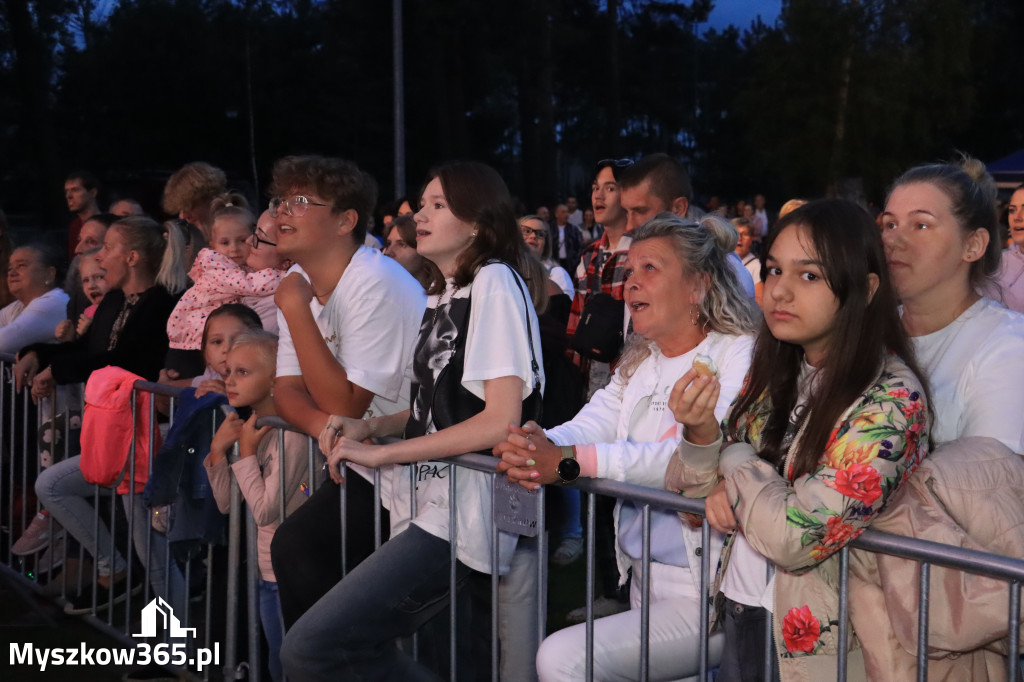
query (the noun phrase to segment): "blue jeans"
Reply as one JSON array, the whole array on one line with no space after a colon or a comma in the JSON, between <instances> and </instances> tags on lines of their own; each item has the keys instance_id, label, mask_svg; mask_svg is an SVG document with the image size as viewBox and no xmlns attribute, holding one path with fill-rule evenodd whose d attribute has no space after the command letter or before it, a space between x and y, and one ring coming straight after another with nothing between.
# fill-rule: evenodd
<instances>
[{"instance_id":1,"label":"blue jeans","mask_svg":"<svg viewBox=\"0 0 1024 682\"><path fill-rule=\"evenodd\" d=\"M97 529L94 524L94 516L98 513L91 504L95 488L94 484L86 482L80 467L80 455L56 463L42 471L37 478L35 486L39 501L66 530L93 555L99 576L110 576L124 571L128 563L112 544L110 532L101 518ZM137 555L145 568L154 593L164 598L181 618L187 605L186 590L183 575L175 562L170 560L170 592L168 592L166 568L168 561L166 536L151 529L149 510L144 507L141 492L132 496L120 495L127 516L132 519L132 540ZM149 539L149 551L147 557L147 535Z\"/></svg>"},{"instance_id":2,"label":"blue jeans","mask_svg":"<svg viewBox=\"0 0 1024 682\"><path fill-rule=\"evenodd\" d=\"M286 634L280 654L288 678L305 682L346 680L410 682L416 680L439 680L438 675L406 656L396 645L396 639L411 636L435 616L446 612L449 602L450 544L411 524L407 529L391 539L355 568L300 618ZM456 561L456 578L459 589L468 582L473 571ZM431 652L420 641L421 658L439 658L447 655L447 651ZM471 630L460 629L460 643L480 631L480 624L474 622ZM469 663L460 656L458 660L460 671Z\"/></svg>"},{"instance_id":3,"label":"blue jeans","mask_svg":"<svg viewBox=\"0 0 1024 682\"><path fill-rule=\"evenodd\" d=\"M563 516L558 529L561 539L570 538L582 538L581 507L581 495L579 490L569 487L556 487L552 486L548 494L554 495L561 505Z\"/></svg>"},{"instance_id":4,"label":"blue jeans","mask_svg":"<svg viewBox=\"0 0 1024 682\"><path fill-rule=\"evenodd\" d=\"M282 615L277 583L258 579L257 586L259 602L259 615L261 624L268 647L268 660L271 677L275 682L281 682L284 678L280 654L281 647L284 634L284 623Z\"/></svg>"}]
</instances>

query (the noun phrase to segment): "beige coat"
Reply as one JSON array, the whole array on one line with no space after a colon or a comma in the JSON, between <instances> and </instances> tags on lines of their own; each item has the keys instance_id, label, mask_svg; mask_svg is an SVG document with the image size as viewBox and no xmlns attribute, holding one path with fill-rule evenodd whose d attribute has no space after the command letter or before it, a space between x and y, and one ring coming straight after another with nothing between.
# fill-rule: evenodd
<instances>
[{"instance_id":1,"label":"beige coat","mask_svg":"<svg viewBox=\"0 0 1024 682\"><path fill-rule=\"evenodd\" d=\"M965 438L940 447L926 460L873 523L873 529L965 548L1020 558L1024 557L1024 460L1000 442L990 438ZM1009 588L1007 582L932 565L930 577L928 675L929 681L1006 680ZM883 681L915 680L916 672L919 567L916 561L857 550L851 552L850 608L852 621L862 646L869 679Z\"/></svg>"},{"instance_id":2,"label":"beige coat","mask_svg":"<svg viewBox=\"0 0 1024 682\"><path fill-rule=\"evenodd\" d=\"M775 575L773 628L781 677L784 682L820 682L836 678L839 624L839 550L869 525L928 452L928 421L920 381L898 357L889 355L879 376L839 419L815 470L793 480L790 456L785 461L786 477L781 477L772 464L757 457L770 408L764 399L738 419L738 441L723 449L718 463L738 524L750 546L778 567ZM689 495L706 492L712 445L702 449L682 441L676 462L669 470L665 485ZM847 628L847 681L864 680L863 659L851 628ZM799 432L789 450L792 454L801 438ZM719 570L726 571L727 557Z\"/></svg>"}]
</instances>

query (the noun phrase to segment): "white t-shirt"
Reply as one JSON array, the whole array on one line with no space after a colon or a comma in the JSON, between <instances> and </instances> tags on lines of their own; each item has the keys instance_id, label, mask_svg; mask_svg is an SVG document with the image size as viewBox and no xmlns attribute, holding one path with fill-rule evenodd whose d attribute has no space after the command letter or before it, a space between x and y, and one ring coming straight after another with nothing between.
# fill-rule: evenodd
<instances>
[{"instance_id":1,"label":"white t-shirt","mask_svg":"<svg viewBox=\"0 0 1024 682\"><path fill-rule=\"evenodd\" d=\"M754 254L750 253L742 259L742 263L750 274L755 285L761 282L761 264L758 258Z\"/></svg>"},{"instance_id":2,"label":"white t-shirt","mask_svg":"<svg viewBox=\"0 0 1024 682\"><path fill-rule=\"evenodd\" d=\"M344 368L350 381L374 394L367 415L392 414L407 409L410 402L409 383L407 372L426 301L422 286L396 261L371 248L362 246L355 253L327 302L323 306L314 297L310 303L310 309L332 354ZM301 376L300 364L284 315L279 311L277 317L280 334L276 376ZM300 266L296 265L289 270L309 279Z\"/></svg>"},{"instance_id":3,"label":"white t-shirt","mask_svg":"<svg viewBox=\"0 0 1024 682\"><path fill-rule=\"evenodd\" d=\"M769 562L749 544L742 532L734 536L732 552L722 581L721 590L726 597L740 604L763 607L770 612L774 610L774 580L769 579ZM812 383L815 369L804 360L799 379L799 397L791 418L790 433L795 430L795 421L803 412L812 389ZM784 440L783 445L787 448L793 444Z\"/></svg>"},{"instance_id":4,"label":"white t-shirt","mask_svg":"<svg viewBox=\"0 0 1024 682\"><path fill-rule=\"evenodd\" d=\"M735 252L731 252L727 254L727 259L731 268L732 268L743 291L752 299L755 297L755 286L753 277Z\"/></svg>"},{"instance_id":5,"label":"white t-shirt","mask_svg":"<svg viewBox=\"0 0 1024 682\"><path fill-rule=\"evenodd\" d=\"M715 409L716 419L723 419L733 399L739 392L750 364L753 336L731 336L712 331L695 349L674 358L666 358L655 348L628 379L623 377L621 364L608 386L598 391L571 421L546 430L546 435L555 445L577 445L581 460L590 458L591 448L597 464L596 477L662 489L665 484L666 471L682 436L683 427L667 407L667 401L676 380L690 369L697 354L709 355L719 367L721 390ZM656 519L652 519L652 546L659 561L667 560L677 566L688 565L693 583L699 582L699 563L675 559L689 542L691 552L700 545L700 530L683 526L675 512L665 513L655 510ZM639 534L629 538L633 517L623 518L619 510L628 503L619 502L614 517L617 536L616 557L622 583L632 557L639 557ZM712 530L712 565L716 564L722 537Z\"/></svg>"},{"instance_id":6,"label":"white t-shirt","mask_svg":"<svg viewBox=\"0 0 1024 682\"><path fill-rule=\"evenodd\" d=\"M998 439L1015 452L1024 454L1024 315L1010 310L990 299L981 298L944 329L912 339L917 360L928 380L934 416L931 433L936 445L967 436L985 436Z\"/></svg>"},{"instance_id":7,"label":"white t-shirt","mask_svg":"<svg viewBox=\"0 0 1024 682\"><path fill-rule=\"evenodd\" d=\"M547 270L549 277L560 289L564 293L572 299L576 294L575 286L571 277L565 269L557 264L545 263L545 269Z\"/></svg>"},{"instance_id":8,"label":"white t-shirt","mask_svg":"<svg viewBox=\"0 0 1024 682\"><path fill-rule=\"evenodd\" d=\"M16 353L29 344L43 342L55 342L55 333L57 325L66 319L69 296L61 289L55 288L34 299L26 306L17 299L0 310L0 353ZM77 324L77 319L72 322Z\"/></svg>"},{"instance_id":9,"label":"white t-shirt","mask_svg":"<svg viewBox=\"0 0 1024 682\"><path fill-rule=\"evenodd\" d=\"M738 393L749 366L751 338L714 334L693 349L676 357L669 358L657 353L650 358L657 377L649 405L643 411L634 406L631 418L630 440L639 442L664 440L666 436L677 443L681 431L668 407L668 399L675 384L681 376L691 369L696 356L715 352L722 388L715 409L715 419L720 422L724 419L733 400ZM683 537L684 529L679 514L671 510L651 509L651 557L658 562L682 567L689 566L689 561ZM618 525L617 534L619 548L635 561L642 558L643 523L641 505L622 500L617 521ZM723 350L728 350L726 357L733 357L739 360L719 365L723 358Z\"/></svg>"},{"instance_id":10,"label":"white t-shirt","mask_svg":"<svg viewBox=\"0 0 1024 682\"><path fill-rule=\"evenodd\" d=\"M454 307L470 303L462 385L476 397L484 400L484 385L487 380L511 376L519 377L523 382L523 400L533 391L535 379L532 367L531 347L526 334L528 314L542 391L544 382L538 320L525 285L506 265L495 263L482 267L471 285L452 294L453 285L450 280L443 295L429 297L421 334L431 336L420 340L435 378L447 364L458 332L447 313ZM441 460L409 464L394 472L390 493L392 536L406 528L411 522L438 538L449 540L449 465ZM474 570L490 573L491 545L491 493L490 474L457 467L457 555L459 560ZM516 542L516 536L502 532L499 541L500 572L505 572ZM417 513L411 516L411 489L415 475ZM436 431L431 416L427 417L427 434ZM435 321L433 312L441 302L441 309ZM516 283L517 278L526 296L526 300Z\"/></svg>"}]
</instances>

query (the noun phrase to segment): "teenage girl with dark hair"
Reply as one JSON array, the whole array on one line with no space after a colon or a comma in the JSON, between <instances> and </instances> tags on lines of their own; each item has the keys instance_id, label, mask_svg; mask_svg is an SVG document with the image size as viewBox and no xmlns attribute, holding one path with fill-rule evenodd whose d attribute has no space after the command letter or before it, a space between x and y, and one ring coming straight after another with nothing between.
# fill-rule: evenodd
<instances>
[{"instance_id":1,"label":"teenage girl with dark hair","mask_svg":"<svg viewBox=\"0 0 1024 682\"><path fill-rule=\"evenodd\" d=\"M454 455L488 449L503 439L510 423L520 424L526 399L542 388L538 325L528 289L520 275L525 250L505 184L492 168L473 162L448 163L431 173L417 212L418 252L435 263L447 279L429 297L413 359L415 381L411 411L359 420L341 418L334 427L340 435L329 455L330 474L338 480L342 460L372 467L391 465L391 539L351 572L289 629L281 652L287 675L297 680L365 679L421 679L427 672L395 647L394 639L411 635L448 606L450 569L449 488L450 466L438 460ZM475 575L507 570L516 536L491 533L491 491L488 475L460 468L456 481L456 576L460 590ZM460 644L477 640L490 629L488 617L478 621L459 624ZM456 397L473 406L469 416L439 415L436 408ZM404 435L414 437L382 445L363 444L368 437ZM499 566L491 567L491 547L498 544ZM468 671L473 662L460 655L459 670ZM429 653L421 641L420 653L444 655L444 645ZM411 482L416 481L415 509L410 498Z\"/></svg>"},{"instance_id":2,"label":"teenage girl with dark hair","mask_svg":"<svg viewBox=\"0 0 1024 682\"><path fill-rule=\"evenodd\" d=\"M725 641L721 680L761 679L763 623L772 624L781 679L835 679L838 644L838 551L871 523L929 450L929 419L924 385L900 321L877 227L857 205L839 200L811 202L780 220L768 237L763 267L765 324L756 343L751 368L744 387L723 424L725 445L717 465L723 480L706 499L707 519L716 530L735 534L722 562ZM701 463L713 469L723 437L718 428L694 429L689 424L713 424L706 388L673 406L677 419L687 425L681 450L680 487ZM864 677L858 655L850 656L850 680ZM774 580L766 581L768 561L776 567Z\"/></svg>"}]
</instances>

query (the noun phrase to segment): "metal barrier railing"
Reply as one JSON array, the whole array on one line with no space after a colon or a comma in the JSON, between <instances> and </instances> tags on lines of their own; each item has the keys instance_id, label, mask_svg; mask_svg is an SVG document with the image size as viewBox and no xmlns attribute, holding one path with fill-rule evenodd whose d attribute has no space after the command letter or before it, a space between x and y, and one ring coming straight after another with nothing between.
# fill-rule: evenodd
<instances>
[{"instance_id":1,"label":"metal barrier railing","mask_svg":"<svg viewBox=\"0 0 1024 682\"><path fill-rule=\"evenodd\" d=\"M213 630L213 598L220 586L215 584L214 545L206 545L206 581L202 609L204 650L223 645L222 679L261 679L261 642L256 599L257 562L255 523L234 482L228 521L225 621L222 634ZM851 547L921 561L919 613L918 680L927 679L928 567L943 566L1005 580L1010 584L1008 677L1013 680L1017 667L1021 584L1024 580L1024 560L1006 557L868 530L840 551L841 579L838 680L846 680L849 553ZM700 595L707 595L711 581L711 535L702 500L684 498L674 493L606 480L580 479L575 486L587 495L586 555L586 679L593 680L596 497L602 495L629 500L641 506L643 529L641 595L640 679L646 680L650 669L648 633L650 608L651 518L652 509L672 510L701 516ZM107 591L106 619L99 619L96 561L92 570L93 601L89 621L127 642L153 587L180 613L183 627L191 626L193 610L188 598L192 561L186 561L183 576L168 551L166 538L153 528L153 510L143 512L145 520L140 519L133 485L122 498L128 523L128 536L145 568L142 600L133 607L132 592L128 591L123 609L115 609L113 588ZM29 446L29 404L27 392L19 399L10 380L10 357L0 356L0 370L5 380L0 395L0 444L9 476L0 489L0 508L7 511L6 574L15 573L39 587L41 573L53 574L53 560L47 572L14 559L11 550L15 538L25 531L30 506L23 494L20 504L20 523L15 524L15 471L11 461L16 441L14 426L21 427L21 487L27 491L29 465L37 454ZM451 679L456 679L456 609L455 546L455 486L459 468L486 473L497 483L496 459L472 454L449 458L450 518L452 556L450 618ZM527 644L534 653L545 633L547 617L547 570L543 490L536 496L538 529L536 640ZM498 553L496 541L491 559L491 679L500 678ZM248 612L246 660L241 660L239 630L242 518L244 512L247 529L245 592ZM709 599L700 599L698 678L705 681L714 663L709 654ZM133 394L146 393L170 397L172 416L179 389L158 384L137 381ZM315 485L319 451L314 439L308 437L306 453L310 484ZM294 429L280 418L260 418L258 425L276 427L280 453L284 453L284 431ZM376 546L380 545L381 478L374 473ZM115 554L116 490L109 487L111 556ZM157 420L153 400L148 413L150 468ZM345 486L341 494L342 534L342 568L346 566ZM163 587L150 585L153 560L163 561ZM94 532L100 524L100 486L94 492ZM86 548L80 547L76 588L85 584L82 568ZM68 597L68 572L61 571L60 598ZM137 540L135 523L146 523L145 540ZM69 453L70 422L65 420L64 449ZM134 437L128 477L135 479ZM203 680L211 679L211 666L201 670ZM492 513L492 533L498 531L497 513ZM132 562L128 559L128 585L132 585ZM412 504L416 506L415 483L411 478ZM282 493L280 513L284 519L286 500ZM279 466L283 491L285 466ZM42 415L36 418L36 429L42 427ZM771 659L764 663L770 679ZM412 647L414 658L418 647L414 639ZM170 643L165 631L162 642Z\"/></svg>"}]
</instances>

